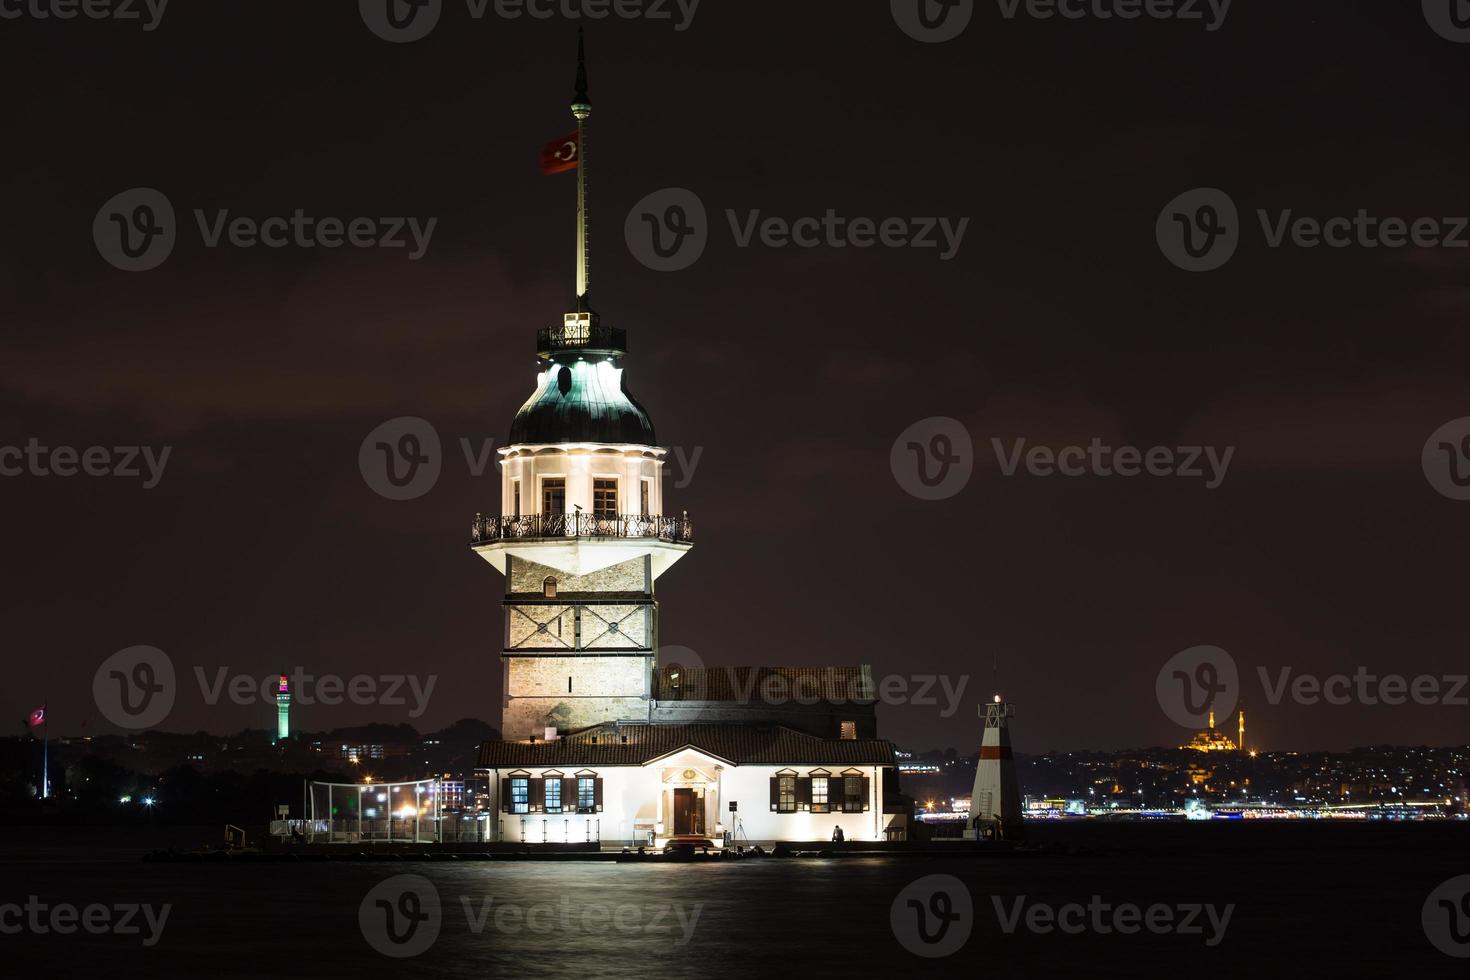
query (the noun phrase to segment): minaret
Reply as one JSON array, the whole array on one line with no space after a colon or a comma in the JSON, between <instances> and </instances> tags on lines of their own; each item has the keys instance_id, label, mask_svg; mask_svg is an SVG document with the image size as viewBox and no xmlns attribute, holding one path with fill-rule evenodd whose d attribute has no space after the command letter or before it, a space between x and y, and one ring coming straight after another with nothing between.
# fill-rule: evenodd
<instances>
[{"instance_id":1,"label":"minaret","mask_svg":"<svg viewBox=\"0 0 1470 980\"><path fill-rule=\"evenodd\" d=\"M538 372L535 390L517 412L501 457L501 502L496 516L475 516L471 547L506 577L505 620L501 648L505 694L501 730L504 739L541 738L611 721L649 721L657 639L656 579L691 548L692 529L687 516L669 516L661 495L665 449L658 447L650 417L627 390L622 369L627 349L625 330L602 326L589 301L586 123L590 112L584 46L579 36L576 87L571 109L578 123L576 298L562 324L537 333Z\"/></svg>"},{"instance_id":2,"label":"minaret","mask_svg":"<svg viewBox=\"0 0 1470 980\"><path fill-rule=\"evenodd\" d=\"M980 705L980 715L985 719L980 752L972 791L970 817L964 836L969 839L995 839L1018 840L1025 836L1018 785L1009 737L1009 720L1015 710L997 694L992 703Z\"/></svg>"},{"instance_id":3,"label":"minaret","mask_svg":"<svg viewBox=\"0 0 1470 980\"><path fill-rule=\"evenodd\" d=\"M276 742L284 741L289 738L289 714L291 699L287 675L283 673L279 675L279 683L276 697L278 722Z\"/></svg>"},{"instance_id":4,"label":"minaret","mask_svg":"<svg viewBox=\"0 0 1470 980\"><path fill-rule=\"evenodd\" d=\"M1245 752L1244 738L1245 724L1243 707L1239 711L1238 738L1237 747L1239 751Z\"/></svg>"}]
</instances>

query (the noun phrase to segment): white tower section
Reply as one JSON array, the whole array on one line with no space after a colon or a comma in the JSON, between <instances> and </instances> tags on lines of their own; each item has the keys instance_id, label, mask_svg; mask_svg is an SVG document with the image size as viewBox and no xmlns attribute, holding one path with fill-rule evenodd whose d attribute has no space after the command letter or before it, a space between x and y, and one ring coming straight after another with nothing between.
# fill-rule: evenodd
<instances>
[{"instance_id":1,"label":"white tower section","mask_svg":"<svg viewBox=\"0 0 1470 980\"><path fill-rule=\"evenodd\" d=\"M627 349L625 330L605 327L590 306L587 207L587 128L591 110L581 39L572 112L577 120L581 150L577 170L577 295L561 325L537 332L537 387L516 414L507 446L501 450L501 500L497 514L476 516L470 547L506 577L505 624L501 647L505 693L501 730L504 739L545 738L610 721L649 721L657 645L656 579L692 547L692 529L686 513L671 514L663 498L664 449L658 447L650 418L625 387L623 362Z\"/></svg>"},{"instance_id":2,"label":"white tower section","mask_svg":"<svg viewBox=\"0 0 1470 980\"><path fill-rule=\"evenodd\" d=\"M980 705L979 713L985 719L980 752L972 794L969 824L965 833L965 838L1020 840L1024 835L1021 803L1009 735L1009 719L1014 713L1013 707L996 695L993 702Z\"/></svg>"}]
</instances>

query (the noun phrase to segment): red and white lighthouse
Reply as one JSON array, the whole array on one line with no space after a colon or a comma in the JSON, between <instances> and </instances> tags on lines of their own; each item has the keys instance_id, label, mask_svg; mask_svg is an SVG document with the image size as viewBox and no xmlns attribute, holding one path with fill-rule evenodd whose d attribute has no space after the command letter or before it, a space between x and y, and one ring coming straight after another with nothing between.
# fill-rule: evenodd
<instances>
[{"instance_id":1,"label":"red and white lighthouse","mask_svg":"<svg viewBox=\"0 0 1470 980\"><path fill-rule=\"evenodd\" d=\"M997 694L992 702L980 705L979 713L985 720L981 746L972 793L969 823L965 832L966 839L993 840L1020 840L1024 835L1022 809L1009 734L1009 720L1015 709Z\"/></svg>"}]
</instances>

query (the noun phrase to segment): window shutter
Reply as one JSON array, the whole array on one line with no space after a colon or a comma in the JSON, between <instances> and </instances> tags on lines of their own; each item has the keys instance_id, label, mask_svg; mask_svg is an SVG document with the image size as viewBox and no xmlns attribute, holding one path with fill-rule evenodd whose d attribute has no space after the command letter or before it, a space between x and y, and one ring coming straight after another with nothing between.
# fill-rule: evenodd
<instances>
[{"instance_id":1,"label":"window shutter","mask_svg":"<svg viewBox=\"0 0 1470 980\"><path fill-rule=\"evenodd\" d=\"M870 785L871 779L867 776L861 777L862 799L862 810L866 811L870 809Z\"/></svg>"},{"instance_id":2,"label":"window shutter","mask_svg":"<svg viewBox=\"0 0 1470 980\"><path fill-rule=\"evenodd\" d=\"M795 781L795 800L798 809L809 809L811 800L811 781L810 777L798 777Z\"/></svg>"},{"instance_id":3,"label":"window shutter","mask_svg":"<svg viewBox=\"0 0 1470 980\"><path fill-rule=\"evenodd\" d=\"M596 811L601 813L603 809L603 781L602 777L595 777L594 782L594 796Z\"/></svg>"},{"instance_id":4,"label":"window shutter","mask_svg":"<svg viewBox=\"0 0 1470 980\"><path fill-rule=\"evenodd\" d=\"M769 789L770 809L774 811L778 810L779 802L779 777L771 776L769 782Z\"/></svg>"},{"instance_id":5,"label":"window shutter","mask_svg":"<svg viewBox=\"0 0 1470 980\"><path fill-rule=\"evenodd\" d=\"M504 777L500 781L501 812L508 813L511 811L511 781L509 777Z\"/></svg>"},{"instance_id":6,"label":"window shutter","mask_svg":"<svg viewBox=\"0 0 1470 980\"><path fill-rule=\"evenodd\" d=\"M562 781L562 802L563 812L577 812L577 781L575 777L564 777Z\"/></svg>"},{"instance_id":7,"label":"window shutter","mask_svg":"<svg viewBox=\"0 0 1470 980\"><path fill-rule=\"evenodd\" d=\"M544 779L530 779L528 791L529 812L541 812L544 808Z\"/></svg>"}]
</instances>

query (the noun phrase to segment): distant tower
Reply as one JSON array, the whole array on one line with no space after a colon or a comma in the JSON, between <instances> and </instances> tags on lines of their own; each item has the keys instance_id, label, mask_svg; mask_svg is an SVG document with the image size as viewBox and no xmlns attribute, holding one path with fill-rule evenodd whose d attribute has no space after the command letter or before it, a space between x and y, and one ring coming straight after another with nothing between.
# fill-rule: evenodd
<instances>
[{"instance_id":1,"label":"distant tower","mask_svg":"<svg viewBox=\"0 0 1470 980\"><path fill-rule=\"evenodd\" d=\"M1242 707L1239 712L1238 739L1237 747L1239 751L1245 752L1244 735L1245 727L1244 712Z\"/></svg>"},{"instance_id":2,"label":"distant tower","mask_svg":"<svg viewBox=\"0 0 1470 980\"><path fill-rule=\"evenodd\" d=\"M972 839L1001 839L1020 840L1024 835L1020 797L1008 729L1014 709L997 694L993 702L980 706L980 713L985 719L981 748L972 792L969 824L964 837Z\"/></svg>"},{"instance_id":3,"label":"distant tower","mask_svg":"<svg viewBox=\"0 0 1470 980\"><path fill-rule=\"evenodd\" d=\"M537 386L513 419L507 445L501 449L501 500L493 516L476 515L470 547L505 576L505 623L500 643L504 683L501 732L507 740L537 738L612 721L649 721L658 635L654 581L691 548L692 529L686 514L671 516L662 495L664 456L648 415L630 393L624 377L626 331L603 324L591 304L588 214L588 120L592 109L584 50L579 36L575 89L570 109L577 123L579 150L576 185L576 294L560 325L537 331Z\"/></svg>"},{"instance_id":4,"label":"distant tower","mask_svg":"<svg viewBox=\"0 0 1470 980\"><path fill-rule=\"evenodd\" d=\"M277 742L284 741L289 738L289 714L291 699L287 675L283 673L279 677L279 683L276 697L277 705Z\"/></svg>"}]
</instances>

